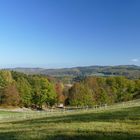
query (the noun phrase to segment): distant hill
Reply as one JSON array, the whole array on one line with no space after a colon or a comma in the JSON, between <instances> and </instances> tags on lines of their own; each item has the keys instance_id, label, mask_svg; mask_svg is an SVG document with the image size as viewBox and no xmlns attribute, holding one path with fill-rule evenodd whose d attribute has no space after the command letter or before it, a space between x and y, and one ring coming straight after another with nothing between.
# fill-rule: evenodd
<instances>
[{"instance_id":1,"label":"distant hill","mask_svg":"<svg viewBox=\"0 0 140 140\"><path fill-rule=\"evenodd\" d=\"M18 67L20 68L7 69L10 70L11 70L24 73L27 74L41 74L42 71L46 69L40 68L22 68Z\"/></svg>"},{"instance_id":2,"label":"distant hill","mask_svg":"<svg viewBox=\"0 0 140 140\"><path fill-rule=\"evenodd\" d=\"M20 68L8 69L13 71L22 72L28 74L39 74L48 75L56 77L67 76L75 76L73 77L80 76L95 76L93 75L102 76L125 76L129 78L140 78L140 66L132 65L121 65L119 66L92 66L78 67L68 68L56 69L52 69L34 68Z\"/></svg>"}]
</instances>

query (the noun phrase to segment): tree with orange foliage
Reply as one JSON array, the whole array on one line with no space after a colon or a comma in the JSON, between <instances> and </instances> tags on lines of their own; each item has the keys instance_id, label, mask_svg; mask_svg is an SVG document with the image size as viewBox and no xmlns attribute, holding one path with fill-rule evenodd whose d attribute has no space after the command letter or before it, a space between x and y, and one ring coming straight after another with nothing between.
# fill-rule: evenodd
<instances>
[{"instance_id":1,"label":"tree with orange foliage","mask_svg":"<svg viewBox=\"0 0 140 140\"><path fill-rule=\"evenodd\" d=\"M65 97L63 94L64 89L64 85L63 84L59 82L60 83L56 83L55 88L57 95L58 104L59 103L64 103Z\"/></svg>"},{"instance_id":2,"label":"tree with orange foliage","mask_svg":"<svg viewBox=\"0 0 140 140\"><path fill-rule=\"evenodd\" d=\"M16 85L14 82L10 84L7 84L3 90L2 94L3 92L2 97L2 104L10 106L18 106L20 102L20 98L19 93L17 89Z\"/></svg>"}]
</instances>

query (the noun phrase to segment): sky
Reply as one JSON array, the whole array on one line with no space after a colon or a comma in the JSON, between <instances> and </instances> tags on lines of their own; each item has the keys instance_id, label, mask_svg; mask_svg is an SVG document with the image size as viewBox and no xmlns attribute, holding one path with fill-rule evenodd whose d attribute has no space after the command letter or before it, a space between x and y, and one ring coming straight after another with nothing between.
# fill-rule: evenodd
<instances>
[{"instance_id":1,"label":"sky","mask_svg":"<svg viewBox=\"0 0 140 140\"><path fill-rule=\"evenodd\" d=\"M34 67L53 68L94 65L130 65L128 64L140 65L140 0L0 0L0 68L19 67Z\"/></svg>"}]
</instances>

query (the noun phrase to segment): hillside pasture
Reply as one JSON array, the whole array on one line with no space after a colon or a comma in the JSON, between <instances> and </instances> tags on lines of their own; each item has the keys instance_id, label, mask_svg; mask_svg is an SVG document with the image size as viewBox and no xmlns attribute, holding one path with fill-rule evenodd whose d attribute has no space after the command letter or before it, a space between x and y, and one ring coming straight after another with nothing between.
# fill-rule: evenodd
<instances>
[{"instance_id":1,"label":"hillside pasture","mask_svg":"<svg viewBox=\"0 0 140 140\"><path fill-rule=\"evenodd\" d=\"M92 109L86 110L64 111L65 110L60 111L46 112L37 112L33 111L27 112L18 112L4 111L0 111L0 140L30 140L28 139L35 140L78 140L76 139L83 140L120 140L140 140L140 101L136 99L136 101L119 104L105 108Z\"/></svg>"}]
</instances>

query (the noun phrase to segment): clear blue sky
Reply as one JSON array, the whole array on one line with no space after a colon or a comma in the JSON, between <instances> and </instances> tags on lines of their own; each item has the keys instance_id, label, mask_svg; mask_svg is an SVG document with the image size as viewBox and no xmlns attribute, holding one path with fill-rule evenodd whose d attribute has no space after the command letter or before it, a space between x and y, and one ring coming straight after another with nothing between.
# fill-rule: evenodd
<instances>
[{"instance_id":1,"label":"clear blue sky","mask_svg":"<svg viewBox=\"0 0 140 140\"><path fill-rule=\"evenodd\" d=\"M140 0L0 0L0 67L63 67L90 65L112 65L133 64L140 65Z\"/></svg>"}]
</instances>

